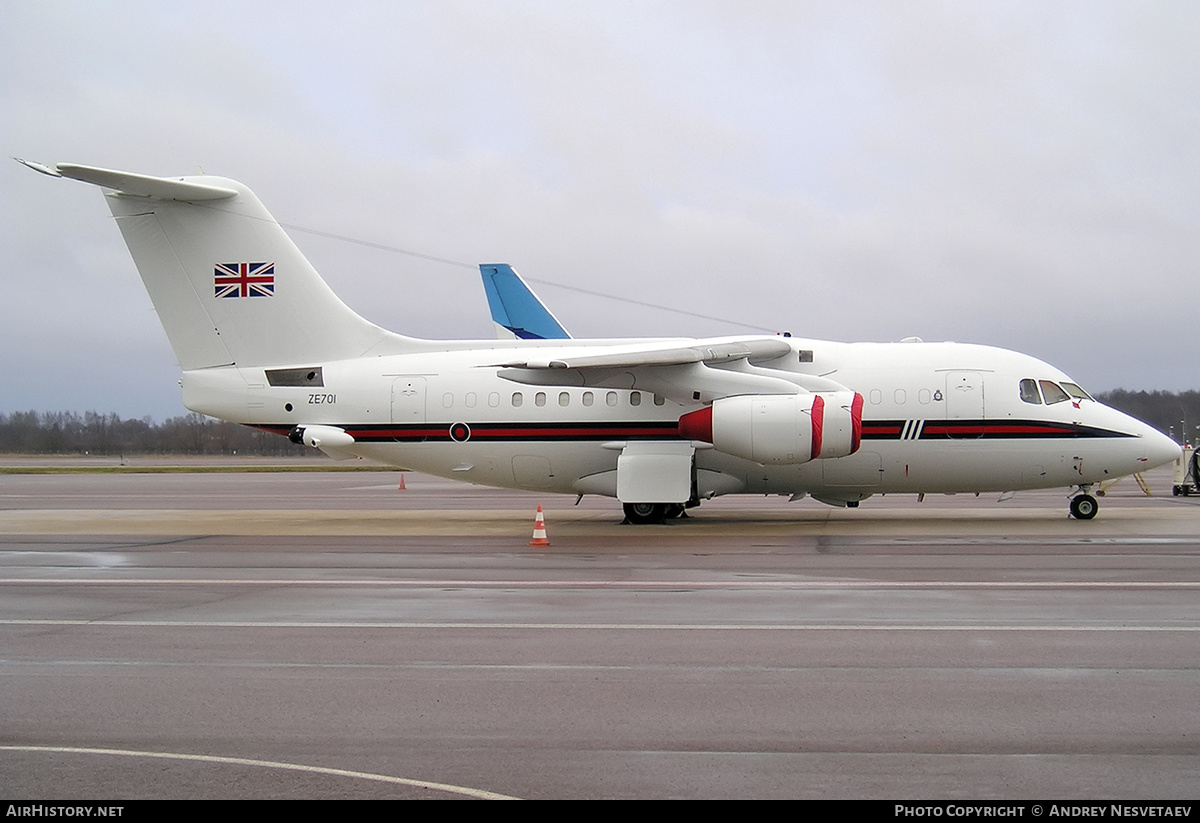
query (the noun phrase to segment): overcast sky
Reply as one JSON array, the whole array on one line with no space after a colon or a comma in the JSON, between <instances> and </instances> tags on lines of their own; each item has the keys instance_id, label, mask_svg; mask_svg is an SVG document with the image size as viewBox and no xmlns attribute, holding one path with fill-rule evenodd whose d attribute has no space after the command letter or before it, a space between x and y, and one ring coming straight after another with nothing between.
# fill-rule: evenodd
<instances>
[{"instance_id":1,"label":"overcast sky","mask_svg":"<svg viewBox=\"0 0 1200 823\"><path fill-rule=\"evenodd\" d=\"M0 8L0 148L5 155L171 176L203 172L242 180L283 223L467 264L455 265L299 231L293 237L343 299L374 322L400 332L432 338L493 336L475 263L508 261L527 277L574 336L718 335L763 329L836 340L959 340L1018 349L1056 364L1089 389L1200 389L1200 4L1193 2L643 2L115 3L7 0ZM0 164L0 346L8 372L0 390L0 410L92 410L160 419L182 413L174 358L99 190L73 181L49 179L9 161ZM731 321L717 322L580 294L542 281L620 295Z\"/></svg>"}]
</instances>

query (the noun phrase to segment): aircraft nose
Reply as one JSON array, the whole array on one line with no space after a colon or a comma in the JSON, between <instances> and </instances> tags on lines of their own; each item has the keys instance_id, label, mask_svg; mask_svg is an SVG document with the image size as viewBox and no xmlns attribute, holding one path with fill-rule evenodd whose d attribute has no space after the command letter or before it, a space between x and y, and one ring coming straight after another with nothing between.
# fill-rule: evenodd
<instances>
[{"instance_id":1,"label":"aircraft nose","mask_svg":"<svg viewBox=\"0 0 1200 823\"><path fill-rule=\"evenodd\" d=\"M1145 468L1151 468L1171 462L1179 458L1181 454L1181 447L1166 435L1146 425L1142 437L1145 453Z\"/></svg>"}]
</instances>

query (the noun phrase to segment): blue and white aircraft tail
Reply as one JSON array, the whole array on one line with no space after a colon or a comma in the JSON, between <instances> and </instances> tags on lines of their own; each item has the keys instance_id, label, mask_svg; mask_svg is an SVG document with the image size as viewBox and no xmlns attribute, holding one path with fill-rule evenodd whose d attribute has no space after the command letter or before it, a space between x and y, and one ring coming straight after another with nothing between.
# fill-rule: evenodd
<instances>
[{"instance_id":1,"label":"blue and white aircraft tail","mask_svg":"<svg viewBox=\"0 0 1200 823\"><path fill-rule=\"evenodd\" d=\"M498 339L572 339L570 335L523 279L508 263L480 264L481 276Z\"/></svg>"}]
</instances>

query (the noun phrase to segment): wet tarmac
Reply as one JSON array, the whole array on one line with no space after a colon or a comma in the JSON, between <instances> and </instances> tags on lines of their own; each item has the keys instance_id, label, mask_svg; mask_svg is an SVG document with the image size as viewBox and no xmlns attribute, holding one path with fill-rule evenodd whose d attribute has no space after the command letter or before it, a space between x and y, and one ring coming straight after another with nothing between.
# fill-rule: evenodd
<instances>
[{"instance_id":1,"label":"wet tarmac","mask_svg":"<svg viewBox=\"0 0 1200 823\"><path fill-rule=\"evenodd\" d=\"M873 498L854 511L777 498L719 498L664 526L624 526L614 501L536 496L460 485L422 475L379 473L0 475L0 781L9 796L49 799L345 797L700 798L1188 798L1200 788L1200 498L1170 498L1170 471L1150 474L1152 498L1128 480L1107 493L1093 522L1068 519L1066 491L1020 493L1006 503L975 496ZM551 547L528 546L537 503L544 504Z\"/></svg>"}]
</instances>

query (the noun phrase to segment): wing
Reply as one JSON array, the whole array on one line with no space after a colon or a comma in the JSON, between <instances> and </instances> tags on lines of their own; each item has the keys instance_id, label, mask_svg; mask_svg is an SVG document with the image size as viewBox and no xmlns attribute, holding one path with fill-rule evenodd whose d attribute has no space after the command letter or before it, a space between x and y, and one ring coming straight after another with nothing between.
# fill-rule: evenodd
<instances>
[{"instance_id":1,"label":"wing","mask_svg":"<svg viewBox=\"0 0 1200 823\"><path fill-rule=\"evenodd\" d=\"M503 378L526 384L645 390L681 403L709 403L724 397L749 394L762 395L845 390L842 385L826 378L800 373L789 368L798 359L789 338L760 336L715 338L569 348L537 347L526 356L491 364Z\"/></svg>"}]
</instances>

